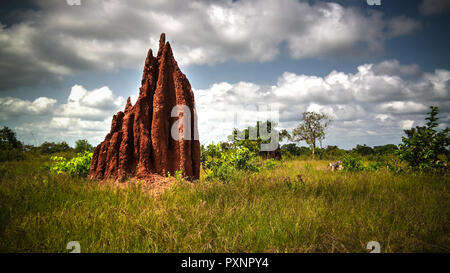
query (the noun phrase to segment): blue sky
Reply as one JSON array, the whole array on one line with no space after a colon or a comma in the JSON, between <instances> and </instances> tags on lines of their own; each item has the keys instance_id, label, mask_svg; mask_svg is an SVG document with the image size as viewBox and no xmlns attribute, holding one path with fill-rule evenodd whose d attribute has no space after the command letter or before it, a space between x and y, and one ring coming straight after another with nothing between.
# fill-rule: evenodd
<instances>
[{"instance_id":1,"label":"blue sky","mask_svg":"<svg viewBox=\"0 0 450 273\"><path fill-rule=\"evenodd\" d=\"M200 140L205 143L225 139L232 126L231 121L233 114L250 105L278 105L280 112L280 128L291 129L299 124L302 111L318 111L328 113L335 121L329 130L325 144L351 148L358 144L379 145L400 142L403 129L421 124L430 105L439 105L444 126L450 122L450 54L449 50L450 1L436 0L381 1L381 6L369 6L365 0L320 1L272 0L246 1L126 1L81 1L81 6L70 6L64 1L2 1L0 16L0 126L8 126L16 131L20 139L27 143L38 144L44 141L68 141L71 145L76 139L85 138L97 145L107 133L113 113L123 109L127 97L136 98L147 48L156 50L160 32L165 32L173 48L175 57L194 89L199 117ZM257 112L245 111L245 121L257 116Z\"/></svg>"}]
</instances>

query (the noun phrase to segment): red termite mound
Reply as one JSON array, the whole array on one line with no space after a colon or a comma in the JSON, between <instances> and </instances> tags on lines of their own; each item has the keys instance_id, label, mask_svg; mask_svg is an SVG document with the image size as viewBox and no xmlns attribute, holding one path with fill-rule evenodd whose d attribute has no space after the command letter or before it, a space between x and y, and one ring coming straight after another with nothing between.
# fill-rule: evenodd
<instances>
[{"instance_id":1,"label":"red termite mound","mask_svg":"<svg viewBox=\"0 0 450 273\"><path fill-rule=\"evenodd\" d=\"M128 98L125 110L117 113L113 118L110 132L106 136L104 141L95 148L90 169L90 179L100 179L112 178L122 180L128 177L135 177L144 179L150 178L155 174L166 176L169 171L173 175L176 171L181 170L184 176L193 179L198 179L200 170L200 146L198 138L194 97L189 81L179 68L174 58L170 43L165 41L165 33L161 34L159 49L156 58L149 49L145 63L139 95L134 107ZM188 115L183 116L184 112L179 113L178 116L172 117L172 108L177 105L181 105L186 109L190 109L190 124ZM176 127L178 136L174 138L171 133L172 127L177 120L183 124L189 124L191 128Z\"/></svg>"}]
</instances>

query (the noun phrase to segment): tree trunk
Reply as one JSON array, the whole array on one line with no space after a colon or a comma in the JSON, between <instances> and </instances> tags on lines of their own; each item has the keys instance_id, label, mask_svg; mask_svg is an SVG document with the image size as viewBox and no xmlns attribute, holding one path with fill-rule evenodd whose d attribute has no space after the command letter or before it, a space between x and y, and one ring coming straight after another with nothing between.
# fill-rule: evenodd
<instances>
[{"instance_id":1,"label":"tree trunk","mask_svg":"<svg viewBox=\"0 0 450 273\"><path fill-rule=\"evenodd\" d=\"M312 158L314 161L315 157L315 145L313 142L312 149Z\"/></svg>"}]
</instances>

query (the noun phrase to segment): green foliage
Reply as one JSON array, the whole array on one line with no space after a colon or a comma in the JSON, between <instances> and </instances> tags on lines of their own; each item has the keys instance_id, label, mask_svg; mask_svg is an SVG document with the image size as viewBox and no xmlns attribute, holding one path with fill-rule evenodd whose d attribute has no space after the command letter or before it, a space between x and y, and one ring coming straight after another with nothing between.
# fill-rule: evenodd
<instances>
[{"instance_id":1,"label":"green foliage","mask_svg":"<svg viewBox=\"0 0 450 273\"><path fill-rule=\"evenodd\" d=\"M86 139L80 139L75 142L75 152L77 153L81 153L86 151L91 152L93 152L94 148Z\"/></svg>"},{"instance_id":2,"label":"green foliage","mask_svg":"<svg viewBox=\"0 0 450 273\"><path fill-rule=\"evenodd\" d=\"M2 148L6 148L4 147L8 146L11 148L17 149L21 149L22 147L22 143L16 139L16 133L7 127L5 125L0 131L0 147Z\"/></svg>"},{"instance_id":3,"label":"green foliage","mask_svg":"<svg viewBox=\"0 0 450 273\"><path fill-rule=\"evenodd\" d=\"M378 161L372 161L370 162L369 162L367 167L365 167L365 170L368 171L377 171L381 169L385 166L384 164Z\"/></svg>"},{"instance_id":4,"label":"green foliage","mask_svg":"<svg viewBox=\"0 0 450 273\"><path fill-rule=\"evenodd\" d=\"M251 126L243 130L234 129L231 135L227 137L230 143L228 148L246 148L250 150L250 152L257 154L263 153L260 150L261 144L265 144L270 143L272 131L277 132L275 128L278 123L268 120L264 122L258 121L254 127ZM289 133L285 130L279 133L279 140L285 139L289 139L290 137Z\"/></svg>"},{"instance_id":5,"label":"green foliage","mask_svg":"<svg viewBox=\"0 0 450 273\"><path fill-rule=\"evenodd\" d=\"M25 158L25 154L23 150L23 146L21 142L16 139L16 133L7 127L3 127L0 131L0 162L24 160Z\"/></svg>"},{"instance_id":6,"label":"green foliage","mask_svg":"<svg viewBox=\"0 0 450 273\"><path fill-rule=\"evenodd\" d=\"M64 152L68 152L72 150L72 148L64 141L58 143L50 142L45 142L40 145L39 150L41 154L51 154Z\"/></svg>"},{"instance_id":7,"label":"green foliage","mask_svg":"<svg viewBox=\"0 0 450 273\"><path fill-rule=\"evenodd\" d=\"M266 160L265 160L264 164L264 168L267 170L272 170L280 166L281 164L281 162L277 160L271 158Z\"/></svg>"},{"instance_id":8,"label":"green foliage","mask_svg":"<svg viewBox=\"0 0 450 273\"><path fill-rule=\"evenodd\" d=\"M298 146L298 145L294 143L290 143L288 144L284 144L281 148L283 155L287 153L294 156L308 155L312 153L311 152L310 148L302 146Z\"/></svg>"},{"instance_id":9,"label":"green foliage","mask_svg":"<svg viewBox=\"0 0 450 273\"><path fill-rule=\"evenodd\" d=\"M92 152L85 151L84 153L80 153L75 157L70 160L64 157L58 156L51 156L52 163L49 167L50 171L57 174L67 173L68 174L75 177L85 177L89 174L89 170L93 154Z\"/></svg>"},{"instance_id":10,"label":"green foliage","mask_svg":"<svg viewBox=\"0 0 450 273\"><path fill-rule=\"evenodd\" d=\"M359 144L352 150L356 153L361 156L366 156L375 154L373 148L370 147L365 144L363 145L359 145Z\"/></svg>"},{"instance_id":11,"label":"green foliage","mask_svg":"<svg viewBox=\"0 0 450 273\"><path fill-rule=\"evenodd\" d=\"M245 146L238 149L233 149L225 150L219 142L218 144L209 144L206 149L202 146L201 157L201 162L203 168L207 174L207 178L217 178L223 181L228 181L236 171L258 171L258 167L256 165L256 155L247 148Z\"/></svg>"},{"instance_id":12,"label":"green foliage","mask_svg":"<svg viewBox=\"0 0 450 273\"><path fill-rule=\"evenodd\" d=\"M431 106L431 110L428 114L426 126L413 128L410 130L405 130L407 137L402 138L403 143L399 145L399 149L397 153L400 158L408 163L412 169L424 171L446 171L448 166L447 166L450 155L449 151L450 139L449 134L450 130L448 127L440 132L436 129L438 126L438 117L439 111L438 107Z\"/></svg>"},{"instance_id":13,"label":"green foliage","mask_svg":"<svg viewBox=\"0 0 450 273\"><path fill-rule=\"evenodd\" d=\"M224 154L225 156L225 160L229 162L232 166L238 170L242 170L257 171L257 167L253 164L255 159L255 155L248 148L244 147L240 149L234 150L230 152Z\"/></svg>"},{"instance_id":14,"label":"green foliage","mask_svg":"<svg viewBox=\"0 0 450 273\"><path fill-rule=\"evenodd\" d=\"M342 149L338 148L338 146L327 146L327 148L323 149L321 148L317 149L317 151L320 157L320 159L337 160L339 160L348 153L346 151Z\"/></svg>"},{"instance_id":15,"label":"green foliage","mask_svg":"<svg viewBox=\"0 0 450 273\"><path fill-rule=\"evenodd\" d=\"M398 149L397 145L391 144L386 144L388 145L376 146L373 149L373 150L376 155L391 155L395 154Z\"/></svg>"},{"instance_id":16,"label":"green foliage","mask_svg":"<svg viewBox=\"0 0 450 273\"><path fill-rule=\"evenodd\" d=\"M342 161L342 165L343 165L345 171L363 171L364 169L364 165L362 159L355 155L356 154L349 154L345 155Z\"/></svg>"}]
</instances>

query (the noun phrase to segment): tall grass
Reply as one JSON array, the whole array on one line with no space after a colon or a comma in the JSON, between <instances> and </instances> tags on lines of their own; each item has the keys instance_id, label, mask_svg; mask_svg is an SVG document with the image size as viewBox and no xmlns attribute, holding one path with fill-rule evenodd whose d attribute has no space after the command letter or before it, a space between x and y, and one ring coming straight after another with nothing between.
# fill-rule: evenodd
<instances>
[{"instance_id":1,"label":"tall grass","mask_svg":"<svg viewBox=\"0 0 450 273\"><path fill-rule=\"evenodd\" d=\"M50 174L40 168L43 163L30 160L22 162L9 162L0 165L0 252L67 252L66 245L69 241L80 241L82 252L367 252L366 246L369 241L379 241L382 252L450 252L450 211L449 176L428 176L417 174L393 174L385 171L352 173L327 171L325 161L287 161L280 168L253 173L240 172L226 183L201 179L197 183L177 182L161 194L152 194L137 183L124 188L66 176Z\"/></svg>"}]
</instances>

